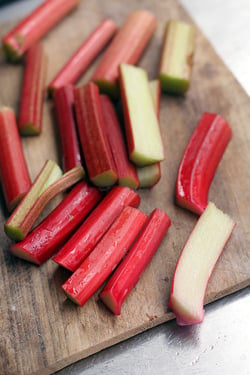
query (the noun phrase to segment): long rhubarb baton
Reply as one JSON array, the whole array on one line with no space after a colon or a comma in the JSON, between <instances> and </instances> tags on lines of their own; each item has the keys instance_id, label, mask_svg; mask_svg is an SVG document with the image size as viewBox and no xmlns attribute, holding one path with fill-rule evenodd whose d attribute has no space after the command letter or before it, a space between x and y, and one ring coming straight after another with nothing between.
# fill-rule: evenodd
<instances>
[{"instance_id":1,"label":"long rhubarb baton","mask_svg":"<svg viewBox=\"0 0 250 375\"><path fill-rule=\"evenodd\" d=\"M145 223L147 216L136 208L126 206L119 216L95 248L76 271L71 276L61 287L70 299L77 304L84 305L87 301L97 290L103 283L115 268L126 253Z\"/></svg>"},{"instance_id":2,"label":"long rhubarb baton","mask_svg":"<svg viewBox=\"0 0 250 375\"><path fill-rule=\"evenodd\" d=\"M71 57L58 73L48 86L49 91L52 92L57 89L65 85L70 84L75 84L91 63L101 51L105 46L114 34L117 28L114 22L110 19L104 19L98 26L89 36L83 43L79 48Z\"/></svg>"},{"instance_id":3,"label":"long rhubarb baton","mask_svg":"<svg viewBox=\"0 0 250 375\"><path fill-rule=\"evenodd\" d=\"M63 245L98 202L102 196L102 193L96 188L87 184L86 182L81 181L74 187L51 213L39 224L32 231L23 241L10 245L9 251L17 257L24 259L35 264L40 265L48 259Z\"/></svg>"},{"instance_id":4,"label":"long rhubarb baton","mask_svg":"<svg viewBox=\"0 0 250 375\"><path fill-rule=\"evenodd\" d=\"M148 218L146 223L133 246L113 274L104 288L99 295L100 298L104 303L115 315L119 315L122 304L138 281L142 273L146 268L162 241L171 223L169 216L159 209L154 209Z\"/></svg>"},{"instance_id":5,"label":"long rhubarb baton","mask_svg":"<svg viewBox=\"0 0 250 375\"><path fill-rule=\"evenodd\" d=\"M27 166L25 159L21 142L16 122L15 115L12 109L3 106L0 110L0 142L1 146L0 151L0 177L4 195L6 204L9 211L12 211L21 200L30 188L31 186L31 182Z\"/></svg>"},{"instance_id":6,"label":"long rhubarb baton","mask_svg":"<svg viewBox=\"0 0 250 375\"><path fill-rule=\"evenodd\" d=\"M37 135L41 134L42 124L43 102L45 90L45 85L47 66L47 57L44 51L42 43L37 43L30 48L26 53L24 74L21 94L18 121L19 132L23 135Z\"/></svg>"},{"instance_id":7,"label":"long rhubarb baton","mask_svg":"<svg viewBox=\"0 0 250 375\"><path fill-rule=\"evenodd\" d=\"M138 194L129 188L120 186L115 186L110 191L97 206L70 239L53 258L53 261L73 272L79 267L84 260L91 252L99 241L103 236L126 205L127 206L138 207L140 202L140 198Z\"/></svg>"},{"instance_id":8,"label":"long rhubarb baton","mask_svg":"<svg viewBox=\"0 0 250 375\"><path fill-rule=\"evenodd\" d=\"M2 43L7 57L12 61L16 61L20 60L24 53L29 48L42 37L57 23L79 3L79 0L46 0L26 17L6 35L2 39Z\"/></svg>"},{"instance_id":9,"label":"long rhubarb baton","mask_svg":"<svg viewBox=\"0 0 250 375\"><path fill-rule=\"evenodd\" d=\"M176 203L181 206L199 215L203 212L207 205L207 203L209 188L218 164L232 135L231 129L225 120L220 115L209 113L204 113L193 133L184 152L178 171L176 185Z\"/></svg>"}]
</instances>

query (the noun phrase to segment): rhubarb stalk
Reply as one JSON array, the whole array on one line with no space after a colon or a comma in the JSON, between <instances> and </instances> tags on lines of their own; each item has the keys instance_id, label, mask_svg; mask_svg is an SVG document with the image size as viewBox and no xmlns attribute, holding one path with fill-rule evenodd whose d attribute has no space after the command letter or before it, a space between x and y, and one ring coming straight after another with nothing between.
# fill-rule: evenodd
<instances>
[{"instance_id":1,"label":"rhubarb stalk","mask_svg":"<svg viewBox=\"0 0 250 375\"><path fill-rule=\"evenodd\" d=\"M21 142L16 122L15 115L12 109L3 106L0 110L0 142L1 146L0 153L0 177L4 196L8 211L11 212L22 199L30 188L31 182L27 166L25 159Z\"/></svg>"},{"instance_id":2,"label":"rhubarb stalk","mask_svg":"<svg viewBox=\"0 0 250 375\"><path fill-rule=\"evenodd\" d=\"M207 205L208 194L210 186L218 164L222 156L231 137L232 133L230 128L226 121L219 115L210 113L204 113L201 119L195 129L191 137L185 150L178 170L176 186L176 203L181 206L199 215L203 212Z\"/></svg>"},{"instance_id":3,"label":"rhubarb stalk","mask_svg":"<svg viewBox=\"0 0 250 375\"><path fill-rule=\"evenodd\" d=\"M104 288L99 295L100 298L109 309L116 315L120 315L121 306L131 291L139 280L140 276L147 266L148 265L163 239L171 223L169 217L164 212L159 209L154 209L150 215L146 223L132 247L115 271Z\"/></svg>"},{"instance_id":4,"label":"rhubarb stalk","mask_svg":"<svg viewBox=\"0 0 250 375\"><path fill-rule=\"evenodd\" d=\"M145 223L147 216L136 208L130 207L125 207L119 216L94 249L81 265L61 287L70 299L77 304L84 305L87 301L98 289L104 282L121 260L132 244Z\"/></svg>"},{"instance_id":5,"label":"rhubarb stalk","mask_svg":"<svg viewBox=\"0 0 250 375\"><path fill-rule=\"evenodd\" d=\"M79 225L99 201L103 194L96 188L87 184L86 182L81 181L71 190L59 204L41 223L36 226L24 240L15 244L10 245L9 251L17 257L24 259L35 264L40 265L50 258L70 237Z\"/></svg>"},{"instance_id":6,"label":"rhubarb stalk","mask_svg":"<svg viewBox=\"0 0 250 375\"><path fill-rule=\"evenodd\" d=\"M139 207L140 199L139 195L129 188L120 186L115 186L110 191L97 206L70 239L53 258L53 261L73 272L79 267L84 260L91 252L121 212L125 206Z\"/></svg>"}]
</instances>

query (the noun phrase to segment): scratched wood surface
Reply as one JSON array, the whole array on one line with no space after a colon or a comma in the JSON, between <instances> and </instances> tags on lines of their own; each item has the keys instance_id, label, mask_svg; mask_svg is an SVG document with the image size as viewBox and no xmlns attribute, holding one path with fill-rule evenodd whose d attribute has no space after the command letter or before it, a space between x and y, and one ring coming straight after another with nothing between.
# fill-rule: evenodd
<instances>
[{"instance_id":1,"label":"scratched wood surface","mask_svg":"<svg viewBox=\"0 0 250 375\"><path fill-rule=\"evenodd\" d=\"M208 286L205 302L208 303L249 285L250 275L250 218L248 205L250 200L250 152L249 148L250 136L249 120L250 116L250 105L249 98L198 29L196 54L191 88L185 97L162 96L160 118L167 158L162 165L162 180L153 190L139 192L142 198L141 209L148 214L155 206L164 209L172 219L172 226L155 256L136 287L122 307L121 317L113 317L98 300L97 295L93 296L83 308L77 307L64 296L60 286L70 274L50 261L39 268L11 256L8 251L9 241L3 233L3 224L7 217L3 201L1 199L0 303L0 374L11 375L50 374L78 360L147 329L173 318L166 306L175 264L185 241L198 218L174 205L175 179L179 162L186 144L203 111L220 113L232 125L233 137L216 172L208 198L237 221L237 226L216 267ZM49 61L48 81L96 25L105 17L110 16L120 25L131 10L144 7L155 13L158 19L157 31L139 64L147 70L150 78L156 78L164 26L170 17L190 21L188 14L173 0L147 1L83 0L76 11L72 13L43 39ZM22 139L32 179L36 175L48 157L60 161L60 153L52 103L47 100L44 107L43 134L39 137ZM18 110L23 66L6 64L1 56L0 69L0 104L10 106ZM80 85L89 80L96 61L79 82ZM1 36L15 23L1 26L0 31ZM57 200L48 206L47 211L57 204Z\"/></svg>"}]
</instances>

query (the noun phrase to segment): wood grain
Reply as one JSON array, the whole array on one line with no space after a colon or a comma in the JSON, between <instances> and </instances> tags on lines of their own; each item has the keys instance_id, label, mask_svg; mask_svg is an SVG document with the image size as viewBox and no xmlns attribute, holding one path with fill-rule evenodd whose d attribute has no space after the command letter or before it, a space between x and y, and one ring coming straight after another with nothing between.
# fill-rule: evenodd
<instances>
[{"instance_id":1,"label":"wood grain","mask_svg":"<svg viewBox=\"0 0 250 375\"><path fill-rule=\"evenodd\" d=\"M71 363L174 317L166 308L175 264L184 243L197 220L196 216L174 205L175 181L178 165L187 142L193 130L204 111L220 113L232 127L233 137L220 163L210 189L209 199L236 220L237 226L215 269L208 286L205 303L208 303L248 285L250 280L250 218L248 206L250 199L250 153L249 149L250 135L249 121L250 115L249 98L216 54L199 29L191 88L185 97L172 97L166 95L162 97L160 118L167 158L162 165L162 178L159 184L150 191L139 191L142 198L141 209L148 213L155 207L163 208L171 217L172 225L163 243L123 307L121 316L115 317L104 308L95 294L83 308L77 307L67 300L59 287L70 274L50 261L39 268L11 256L8 251L9 241L3 233L3 224L7 217L4 204L1 199L0 308L0 373L8 375L50 374ZM79 7L49 33L43 40L49 60L48 82L72 53L104 17L111 16L120 26L129 11L139 8L146 8L155 13L158 19L158 28L139 65L148 70L150 78L156 78L164 26L170 17L190 21L184 10L174 0L148 1L83 0ZM47 158L60 160L53 106L47 99L44 108L43 132L41 136L22 139L32 179L36 175ZM8 65L1 57L0 68L0 104L12 106L17 112L19 102L23 68L16 65ZM95 66L95 62L78 84L87 82ZM0 27L1 36L14 25L13 23ZM47 212L55 205L56 201L48 207Z\"/></svg>"}]
</instances>

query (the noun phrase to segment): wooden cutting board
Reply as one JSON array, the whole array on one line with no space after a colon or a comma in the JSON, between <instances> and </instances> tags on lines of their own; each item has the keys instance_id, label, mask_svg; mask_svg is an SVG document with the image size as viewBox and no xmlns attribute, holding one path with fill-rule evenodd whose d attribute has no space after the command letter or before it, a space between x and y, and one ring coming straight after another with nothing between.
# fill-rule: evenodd
<instances>
[{"instance_id":1,"label":"wooden cutting board","mask_svg":"<svg viewBox=\"0 0 250 375\"><path fill-rule=\"evenodd\" d=\"M78 360L147 329L173 318L166 306L170 290L171 281L176 262L182 248L197 219L194 215L174 205L175 181L178 165L187 142L193 130L204 111L220 113L232 127L233 137L220 163L210 189L209 199L236 220L237 225L229 242L219 261L208 285L205 302L208 303L249 285L250 275L250 218L248 205L250 201L250 129L249 125L250 111L249 98L198 29L196 54L191 88L185 97L162 96L160 118L167 158L162 165L162 178L159 184L151 190L139 191L142 198L141 209L148 214L155 206L165 210L171 218L172 226L158 251L137 285L123 306L121 316L115 317L99 302L96 294L83 308L76 306L65 297L60 287L70 274L49 261L40 268L13 257L8 252L9 241L2 230L7 215L1 200L0 298L0 373L8 375L50 374ZM144 7L155 13L158 19L158 28L140 63L148 72L150 78L156 78L164 27L169 17L190 21L184 10L173 0L138 1L83 0L77 10L73 12L43 39L49 59L48 82L73 52L104 17L110 16L120 25L131 10ZM44 119L42 136L22 139L32 179L36 176L46 159L50 158L60 161L53 104L47 100L44 107ZM11 106L17 111L19 102L23 66L9 65L1 57L0 70L0 104ZM96 61L79 83L88 82ZM0 29L1 36L14 25L9 23ZM49 206L44 214L57 204L58 198Z\"/></svg>"}]
</instances>

